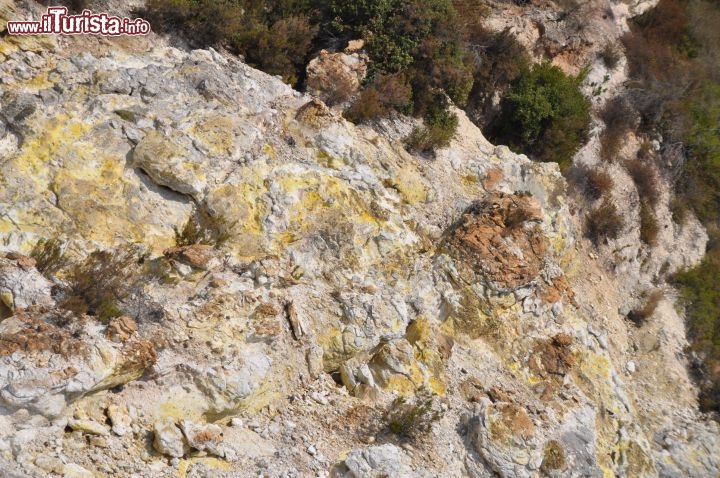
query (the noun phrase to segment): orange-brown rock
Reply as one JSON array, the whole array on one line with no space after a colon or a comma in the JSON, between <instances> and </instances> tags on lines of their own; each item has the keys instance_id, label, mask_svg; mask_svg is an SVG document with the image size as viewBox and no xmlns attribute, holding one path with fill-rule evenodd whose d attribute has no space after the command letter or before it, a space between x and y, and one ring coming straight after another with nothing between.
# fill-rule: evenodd
<instances>
[{"instance_id":1,"label":"orange-brown rock","mask_svg":"<svg viewBox=\"0 0 720 478\"><path fill-rule=\"evenodd\" d=\"M106 338L118 342L124 342L137 332L138 328L134 320L126 316L122 316L120 317L116 317L111 319L105 332Z\"/></svg>"},{"instance_id":2,"label":"orange-brown rock","mask_svg":"<svg viewBox=\"0 0 720 478\"><path fill-rule=\"evenodd\" d=\"M575 355L571 348L574 339L569 335L564 333L559 333L550 340L540 341L535 347L529 359L528 365L531 371L541 376L554 375L565 375L576 362Z\"/></svg>"},{"instance_id":3,"label":"orange-brown rock","mask_svg":"<svg viewBox=\"0 0 720 478\"><path fill-rule=\"evenodd\" d=\"M212 246L203 244L193 244L191 245L169 248L164 251L165 257L169 258L198 269L207 269L210 263L216 256L217 252Z\"/></svg>"},{"instance_id":4,"label":"orange-brown rock","mask_svg":"<svg viewBox=\"0 0 720 478\"><path fill-rule=\"evenodd\" d=\"M15 316L17 322L6 321L5 328L0 334L0 356L6 356L16 352L33 353L47 351L64 356L80 354L87 349L83 342L72 337L70 333L23 311L18 311Z\"/></svg>"},{"instance_id":5,"label":"orange-brown rock","mask_svg":"<svg viewBox=\"0 0 720 478\"><path fill-rule=\"evenodd\" d=\"M516 194L492 193L483 200L470 207L463 215L458 226L452 231L449 244L473 269L478 274L482 276L492 285L499 289L515 289L531 282L538 276L543 265L548 247L548 243L538 224L543 219L540 207L532 197Z\"/></svg>"}]
</instances>

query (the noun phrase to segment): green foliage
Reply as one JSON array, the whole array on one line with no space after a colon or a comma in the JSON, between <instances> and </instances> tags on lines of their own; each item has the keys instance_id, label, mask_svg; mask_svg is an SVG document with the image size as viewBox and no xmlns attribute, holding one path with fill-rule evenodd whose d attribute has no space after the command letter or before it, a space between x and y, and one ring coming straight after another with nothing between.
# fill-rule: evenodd
<instances>
[{"instance_id":1,"label":"green foliage","mask_svg":"<svg viewBox=\"0 0 720 478\"><path fill-rule=\"evenodd\" d=\"M405 397L400 396L395 399L387 410L384 416L384 420L387 430L401 438L417 438L430 431L434 423L438 421L442 417L442 413L438 408L433 396L425 392L420 392L412 401L408 401Z\"/></svg>"},{"instance_id":2,"label":"green foliage","mask_svg":"<svg viewBox=\"0 0 720 478\"><path fill-rule=\"evenodd\" d=\"M488 125L498 112L494 102L495 94L505 94L508 88L529 68L530 62L529 54L526 50L508 30L498 33L487 30L479 25L475 25L470 32L469 42L473 45L478 45L482 47L474 47L475 58L473 75L474 81L466 109L471 119L483 127Z\"/></svg>"},{"instance_id":3,"label":"green foliage","mask_svg":"<svg viewBox=\"0 0 720 478\"><path fill-rule=\"evenodd\" d=\"M716 221L720 210L720 130L718 126L720 122L720 84L708 83L694 100L689 109L689 119L690 125L686 134L686 142L690 155L684 170L685 175L681 190L688 203L704 223Z\"/></svg>"},{"instance_id":4,"label":"green foliage","mask_svg":"<svg viewBox=\"0 0 720 478\"><path fill-rule=\"evenodd\" d=\"M720 251L715 250L708 253L699 266L678 274L675 278L687 307L687 322L688 334L691 341L691 349L697 352L704 360L710 380L714 384L705 390L702 405L708 409L720 410L720 363Z\"/></svg>"},{"instance_id":5,"label":"green foliage","mask_svg":"<svg viewBox=\"0 0 720 478\"><path fill-rule=\"evenodd\" d=\"M410 149L422 152L427 152L448 146L450 142L455 134L458 124L458 119L456 114L449 110L444 98L438 95L430 108L425 115L425 125L420 128L416 128L406 140L407 145Z\"/></svg>"},{"instance_id":6,"label":"green foliage","mask_svg":"<svg viewBox=\"0 0 720 478\"><path fill-rule=\"evenodd\" d=\"M348 111L346 117L359 122L387 115L394 110L425 118L426 125L412 134L408 141L414 149L425 151L448 144L457 126L457 118L450 112L448 102L438 99L446 94L456 105L464 106L473 85L472 65L464 40L457 12L450 0L414 0L407 2L396 0L386 0L371 2L344 2L328 0L325 9L332 20L329 25L331 33L350 37L359 34L366 42L366 48L371 60L368 85Z\"/></svg>"},{"instance_id":7,"label":"green foliage","mask_svg":"<svg viewBox=\"0 0 720 478\"><path fill-rule=\"evenodd\" d=\"M581 76L575 77L565 75L559 68L548 63L543 63L524 71L502 101L502 113L490 128L488 132L494 142L507 142L512 146L542 161L556 161L564 170L570 165L574 154L586 138L590 117L590 101L580 92Z\"/></svg>"}]
</instances>

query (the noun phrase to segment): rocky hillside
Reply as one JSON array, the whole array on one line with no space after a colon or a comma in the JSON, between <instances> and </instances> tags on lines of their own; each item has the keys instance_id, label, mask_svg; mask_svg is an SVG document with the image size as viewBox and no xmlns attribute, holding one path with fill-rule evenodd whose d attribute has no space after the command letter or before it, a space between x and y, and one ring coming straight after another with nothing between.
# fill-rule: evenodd
<instances>
[{"instance_id":1,"label":"rocky hillside","mask_svg":"<svg viewBox=\"0 0 720 478\"><path fill-rule=\"evenodd\" d=\"M598 252L580 233L580 215L556 163L537 163L489 142L459 109L458 134L432 158L408 153L402 143L417 121L397 116L370 126L355 126L321 101L247 65L227 52L172 47L164 36L134 38L0 36L0 300L0 462L5 476L239 477L356 477L717 476L720 471L720 426L697 412L697 395L684 357L685 331L669 288L657 300L653 320L640 329L626 319L649 272L610 246ZM663 242L675 268L699 261L706 237L696 221L688 221ZM39 14L40 5L8 2L0 4L0 23ZM638 242L634 231L621 241Z\"/></svg>"}]
</instances>

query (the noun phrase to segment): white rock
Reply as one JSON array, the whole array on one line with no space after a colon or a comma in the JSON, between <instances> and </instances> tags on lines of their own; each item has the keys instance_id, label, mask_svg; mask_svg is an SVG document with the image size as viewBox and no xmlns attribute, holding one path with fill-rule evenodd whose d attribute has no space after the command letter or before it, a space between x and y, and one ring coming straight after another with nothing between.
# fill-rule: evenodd
<instances>
[{"instance_id":1,"label":"white rock","mask_svg":"<svg viewBox=\"0 0 720 478\"><path fill-rule=\"evenodd\" d=\"M154 435L154 440L153 444L156 451L162 454L174 457L183 457L187 449L187 446L182 431L176 425L173 419L169 418L165 418L155 422L153 429Z\"/></svg>"}]
</instances>

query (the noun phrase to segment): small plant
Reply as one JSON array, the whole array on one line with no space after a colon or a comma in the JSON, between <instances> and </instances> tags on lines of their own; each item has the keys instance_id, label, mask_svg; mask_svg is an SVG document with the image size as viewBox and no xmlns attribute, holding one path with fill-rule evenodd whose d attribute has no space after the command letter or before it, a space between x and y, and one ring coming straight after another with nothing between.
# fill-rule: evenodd
<instances>
[{"instance_id":1,"label":"small plant","mask_svg":"<svg viewBox=\"0 0 720 478\"><path fill-rule=\"evenodd\" d=\"M78 314L86 313L95 316L102 322L123 314L120 305L123 300L127 298L139 280L145 256L141 254L139 248L133 244L115 249L109 250L95 251L88 255L83 262L74 265L68 270L67 279L69 286L64 298L60 303L61 306Z\"/></svg>"},{"instance_id":2,"label":"small plant","mask_svg":"<svg viewBox=\"0 0 720 478\"><path fill-rule=\"evenodd\" d=\"M644 201L641 205L640 214L640 236L642 241L649 246L655 246L657 243L657 239L660 229L657 219L651 207L650 208Z\"/></svg>"},{"instance_id":3,"label":"small plant","mask_svg":"<svg viewBox=\"0 0 720 478\"><path fill-rule=\"evenodd\" d=\"M541 161L558 163L563 171L567 171L574 155L586 139L590 120L590 100L584 96L580 89L585 73L575 77L566 75L557 67L549 63L542 63L524 71L501 102L502 113L493 121L488 130L489 139L495 142L504 142Z\"/></svg>"},{"instance_id":4,"label":"small plant","mask_svg":"<svg viewBox=\"0 0 720 478\"><path fill-rule=\"evenodd\" d=\"M632 310L628 313L627 317L635 326L639 327L643 325L654 313L661 300L665 297L661 290L655 290L648 294L643 294L642 301L642 305L638 308Z\"/></svg>"},{"instance_id":5,"label":"small plant","mask_svg":"<svg viewBox=\"0 0 720 478\"><path fill-rule=\"evenodd\" d=\"M640 199L650 205L654 205L658 201L660 194L660 190L659 177L655 169L648 162L639 160L625 162L626 169L632 178L637 188Z\"/></svg>"},{"instance_id":6,"label":"small plant","mask_svg":"<svg viewBox=\"0 0 720 478\"><path fill-rule=\"evenodd\" d=\"M52 239L40 239L33 248L30 255L36 262L36 267L39 272L44 275L53 275L69 265L69 260L65 257L63 242L54 238Z\"/></svg>"},{"instance_id":7,"label":"small plant","mask_svg":"<svg viewBox=\"0 0 720 478\"><path fill-rule=\"evenodd\" d=\"M406 143L411 150L423 152L428 152L448 146L455 134L459 121L457 115L448 109L447 100L439 95L435 99L431 104L425 116L425 126L414 130L406 140Z\"/></svg>"},{"instance_id":8,"label":"small plant","mask_svg":"<svg viewBox=\"0 0 720 478\"><path fill-rule=\"evenodd\" d=\"M600 55L604 63L609 70L615 69L619 63L622 57L622 53L616 45L609 43L603 49L600 53Z\"/></svg>"},{"instance_id":9,"label":"small plant","mask_svg":"<svg viewBox=\"0 0 720 478\"><path fill-rule=\"evenodd\" d=\"M623 97L617 97L607 102L607 103L600 112L599 116L605 124L605 128L601 136L601 158L609 162L615 159L622 146L625 135L630 131L636 127L639 119L637 114L627 99Z\"/></svg>"},{"instance_id":10,"label":"small plant","mask_svg":"<svg viewBox=\"0 0 720 478\"><path fill-rule=\"evenodd\" d=\"M433 424L439 420L442 416L441 412L438 408L435 400L433 396L426 392L420 392L412 401L408 401L405 397L397 397L391 404L384 416L384 421L389 431L401 438L417 438L430 431Z\"/></svg>"},{"instance_id":11,"label":"small plant","mask_svg":"<svg viewBox=\"0 0 720 478\"><path fill-rule=\"evenodd\" d=\"M599 169L592 169L587 172L584 185L584 193L587 198L593 201L599 199L611 191L614 186L614 182L610 174L603 170Z\"/></svg>"},{"instance_id":12,"label":"small plant","mask_svg":"<svg viewBox=\"0 0 720 478\"><path fill-rule=\"evenodd\" d=\"M200 214L190 216L181 230L176 227L174 228L175 238L175 242L177 246L185 246L197 244L201 244L210 245L214 247L220 247L230 239L231 235L231 231L236 222L228 223L223 216L214 217L206 213L198 213Z\"/></svg>"},{"instance_id":13,"label":"small plant","mask_svg":"<svg viewBox=\"0 0 720 478\"><path fill-rule=\"evenodd\" d=\"M591 239L596 246L604 240L617 238L625 226L625 224L614 203L609 199L605 199L599 206L589 212L586 217L586 223L585 232L587 237Z\"/></svg>"}]
</instances>

